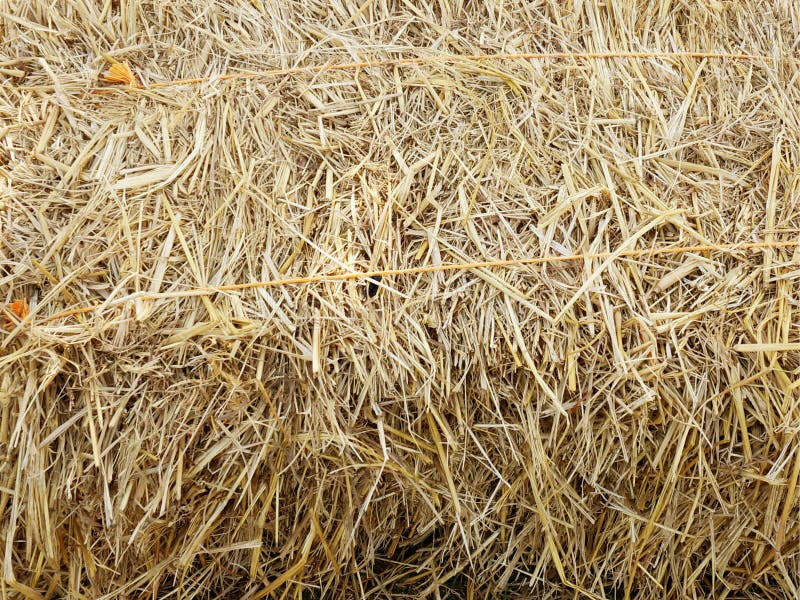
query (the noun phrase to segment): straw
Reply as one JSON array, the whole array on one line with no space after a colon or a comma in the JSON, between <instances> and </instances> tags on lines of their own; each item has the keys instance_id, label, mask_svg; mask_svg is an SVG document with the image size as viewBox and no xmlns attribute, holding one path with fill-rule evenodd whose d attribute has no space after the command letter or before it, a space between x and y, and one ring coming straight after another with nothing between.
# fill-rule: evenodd
<instances>
[{"instance_id":1,"label":"straw","mask_svg":"<svg viewBox=\"0 0 800 600\"><path fill-rule=\"evenodd\" d=\"M401 598L796 598L800 589L800 402L800 322L797 292L800 275L800 125L796 9L790 2L446 2L187 0L101 2L4 0L0 13L0 599Z\"/></svg>"},{"instance_id":2,"label":"straw","mask_svg":"<svg viewBox=\"0 0 800 600\"><path fill-rule=\"evenodd\" d=\"M424 56L320 65L311 65L280 69L274 69L256 72L237 72L204 77L154 82L143 86L138 85L128 66L116 63L111 66L105 78L109 83L124 83L134 88L151 89L201 84L213 81L228 81L238 79L263 78L302 74L313 74L323 72L417 65L423 63L454 64L470 62L518 60L564 60L573 61L599 59L670 59L675 60L684 58L766 62L774 60L772 56L710 52L582 52L481 54L458 56Z\"/></svg>"}]
</instances>

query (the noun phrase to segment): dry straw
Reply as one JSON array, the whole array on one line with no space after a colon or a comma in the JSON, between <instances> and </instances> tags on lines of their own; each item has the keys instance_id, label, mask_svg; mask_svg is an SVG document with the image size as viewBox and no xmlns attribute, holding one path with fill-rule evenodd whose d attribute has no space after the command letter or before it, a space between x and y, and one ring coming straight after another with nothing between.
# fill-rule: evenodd
<instances>
[{"instance_id":1,"label":"dry straw","mask_svg":"<svg viewBox=\"0 0 800 600\"><path fill-rule=\"evenodd\" d=\"M796 75L800 15L792 2L547 2L219 1L57 2L0 0L0 505L0 598L688 598L794 598L800 596L800 331L797 292L800 275L800 90Z\"/></svg>"}]
</instances>

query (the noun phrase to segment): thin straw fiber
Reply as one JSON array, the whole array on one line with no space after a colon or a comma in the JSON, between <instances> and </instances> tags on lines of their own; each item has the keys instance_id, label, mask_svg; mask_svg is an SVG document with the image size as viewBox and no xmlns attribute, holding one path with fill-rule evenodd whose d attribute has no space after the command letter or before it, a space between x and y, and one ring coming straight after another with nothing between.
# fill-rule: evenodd
<instances>
[{"instance_id":1,"label":"thin straw fiber","mask_svg":"<svg viewBox=\"0 0 800 600\"><path fill-rule=\"evenodd\" d=\"M800 598L800 59L800 10L796 2L568 1L214 0L0 0L0 599L521 598Z\"/></svg>"}]
</instances>

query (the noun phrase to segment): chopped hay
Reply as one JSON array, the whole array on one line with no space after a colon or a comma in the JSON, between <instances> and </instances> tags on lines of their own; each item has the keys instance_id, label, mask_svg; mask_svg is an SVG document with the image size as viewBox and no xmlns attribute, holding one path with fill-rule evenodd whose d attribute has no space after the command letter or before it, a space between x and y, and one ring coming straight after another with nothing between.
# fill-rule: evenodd
<instances>
[{"instance_id":1,"label":"chopped hay","mask_svg":"<svg viewBox=\"0 0 800 600\"><path fill-rule=\"evenodd\" d=\"M797 77L800 12L795 2L446 2L82 1L0 0L0 377L0 598L481 598L485 597L620 598L795 598L800 596L800 324L797 292L800 275L800 84Z\"/></svg>"}]
</instances>

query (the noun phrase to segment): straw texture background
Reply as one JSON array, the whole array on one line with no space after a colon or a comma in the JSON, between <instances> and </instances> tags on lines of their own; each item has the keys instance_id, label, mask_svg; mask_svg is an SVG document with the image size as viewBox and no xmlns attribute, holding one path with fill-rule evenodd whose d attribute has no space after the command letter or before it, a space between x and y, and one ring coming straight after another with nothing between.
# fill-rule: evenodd
<instances>
[{"instance_id":1,"label":"straw texture background","mask_svg":"<svg viewBox=\"0 0 800 600\"><path fill-rule=\"evenodd\" d=\"M795 1L648 2L284 0L0 0L0 598L45 598L797 598L800 593L800 309L798 304L800 201L800 9ZM459 59L470 54L629 52L727 52L756 56L730 58L688 56ZM431 270L404 274L235 288L235 284L422 267ZM444 270L443 265L539 258L543 263ZM224 80L221 74L292 69L291 73ZM152 85L186 78L210 78L193 84ZM381 65L327 67L375 61Z\"/></svg>"}]
</instances>

